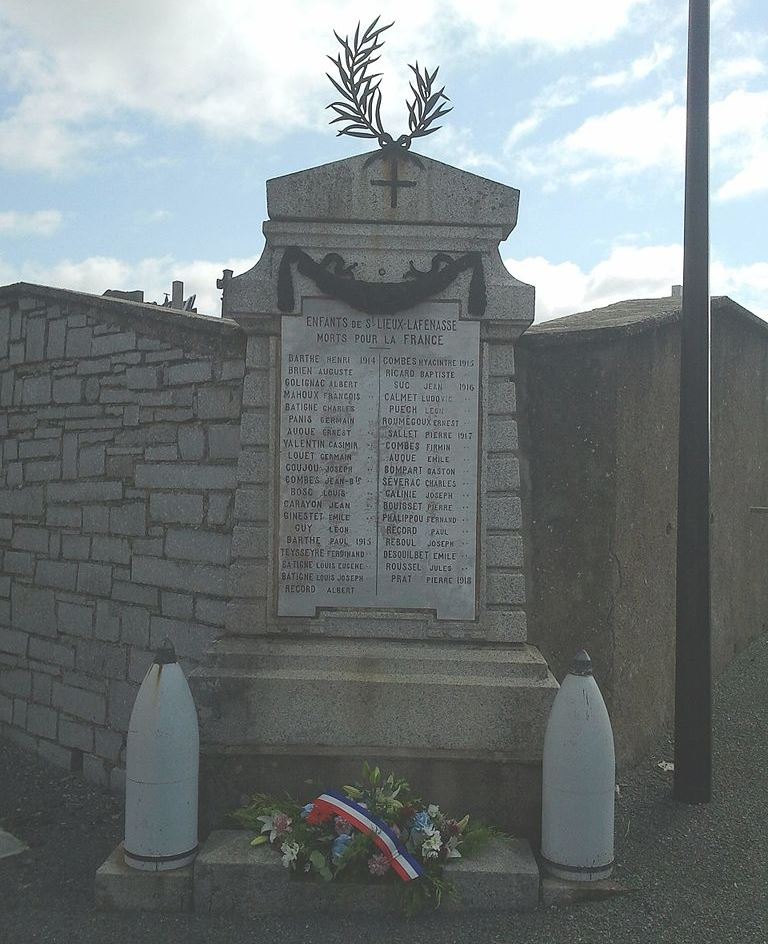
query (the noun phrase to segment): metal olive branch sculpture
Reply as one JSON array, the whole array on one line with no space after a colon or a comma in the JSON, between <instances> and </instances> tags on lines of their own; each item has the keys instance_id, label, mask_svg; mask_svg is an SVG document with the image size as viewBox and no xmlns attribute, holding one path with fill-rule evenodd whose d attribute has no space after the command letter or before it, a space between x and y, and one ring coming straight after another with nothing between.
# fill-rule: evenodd
<instances>
[{"instance_id":1,"label":"metal olive branch sculpture","mask_svg":"<svg viewBox=\"0 0 768 944\"><path fill-rule=\"evenodd\" d=\"M364 138L374 138L383 149L395 146L408 150L413 139L431 134L442 126L433 123L453 109L443 104L449 100L442 88L434 90L438 67L431 74L426 67L421 71L417 62L409 67L415 77L409 84L414 97L412 101L407 100L409 132L395 139L383 129L381 121L381 73L369 73L369 69L381 57L373 55L384 45L381 35L394 24L378 27L379 16L361 33L361 23L357 27L352 41L334 33L343 50L336 57L328 56L337 68L340 82L328 73L329 80L343 98L328 105L337 115L329 123L345 123L336 134Z\"/></svg>"}]
</instances>

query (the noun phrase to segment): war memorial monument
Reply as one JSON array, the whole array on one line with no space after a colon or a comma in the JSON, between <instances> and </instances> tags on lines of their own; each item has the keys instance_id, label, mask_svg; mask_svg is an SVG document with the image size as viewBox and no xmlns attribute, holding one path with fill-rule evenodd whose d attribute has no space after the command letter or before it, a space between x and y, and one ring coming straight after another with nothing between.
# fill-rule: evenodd
<instances>
[{"instance_id":1,"label":"war memorial monument","mask_svg":"<svg viewBox=\"0 0 768 944\"><path fill-rule=\"evenodd\" d=\"M378 140L372 152L268 181L264 253L252 270L222 278L224 317L235 321L248 336L231 571L235 578L223 633L191 680L202 724L204 806L221 810L250 784L298 789L307 781L346 782L363 757L402 770L432 795L487 815L501 792L509 797L503 825L530 835L536 831L543 730L557 685L538 649L528 645L515 387L515 341L533 320L534 288L511 277L497 250L516 225L519 191L413 153L411 141L436 129L433 122L448 110L433 73L415 67L409 133L394 141L377 118L380 93L365 71L381 30L369 31L345 46L337 61L340 101L333 105L344 131Z\"/></svg>"}]
</instances>

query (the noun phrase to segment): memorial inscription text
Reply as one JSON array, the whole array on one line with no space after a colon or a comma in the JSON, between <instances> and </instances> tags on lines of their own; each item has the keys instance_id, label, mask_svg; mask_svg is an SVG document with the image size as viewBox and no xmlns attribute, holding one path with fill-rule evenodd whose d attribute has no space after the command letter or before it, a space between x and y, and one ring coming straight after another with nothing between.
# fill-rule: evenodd
<instances>
[{"instance_id":1,"label":"memorial inscription text","mask_svg":"<svg viewBox=\"0 0 768 944\"><path fill-rule=\"evenodd\" d=\"M475 603L479 367L479 323L459 321L456 303L427 302L401 315L367 316L329 299L305 299L301 315L282 318L278 615L314 616L319 608L400 608L433 609L441 619L474 619Z\"/></svg>"}]
</instances>

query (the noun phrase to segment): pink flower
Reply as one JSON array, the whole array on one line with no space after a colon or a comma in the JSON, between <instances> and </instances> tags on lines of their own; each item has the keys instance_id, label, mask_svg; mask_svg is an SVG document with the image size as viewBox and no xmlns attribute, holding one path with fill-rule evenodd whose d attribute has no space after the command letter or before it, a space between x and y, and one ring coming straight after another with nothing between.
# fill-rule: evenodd
<instances>
[{"instance_id":1,"label":"pink flower","mask_svg":"<svg viewBox=\"0 0 768 944\"><path fill-rule=\"evenodd\" d=\"M352 832L352 826L342 816L336 816L334 821L335 829L337 835L350 835Z\"/></svg>"},{"instance_id":2,"label":"pink flower","mask_svg":"<svg viewBox=\"0 0 768 944\"><path fill-rule=\"evenodd\" d=\"M382 853L376 853L369 858L368 863L369 872L373 875L378 876L383 876L388 872L391 866L388 858Z\"/></svg>"},{"instance_id":3,"label":"pink flower","mask_svg":"<svg viewBox=\"0 0 768 944\"><path fill-rule=\"evenodd\" d=\"M291 831L292 821L288 815L284 813L277 813L273 819L273 830L279 835L283 835Z\"/></svg>"}]
</instances>

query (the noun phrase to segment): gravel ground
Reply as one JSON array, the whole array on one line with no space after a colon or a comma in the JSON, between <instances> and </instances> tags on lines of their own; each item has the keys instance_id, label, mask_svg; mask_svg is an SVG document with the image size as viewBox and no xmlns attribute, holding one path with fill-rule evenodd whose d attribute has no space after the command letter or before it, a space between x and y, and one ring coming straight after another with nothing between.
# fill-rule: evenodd
<instances>
[{"instance_id":1,"label":"gravel ground","mask_svg":"<svg viewBox=\"0 0 768 944\"><path fill-rule=\"evenodd\" d=\"M379 941L385 932L390 940L431 944L503 942L616 944L644 942L768 944L768 647L766 635L741 654L717 685L715 705L715 775L713 802L699 807L676 806L670 799L671 776L656 768L657 761L672 759L669 738L663 738L648 761L622 780L616 823L617 880L633 889L628 896L562 908L542 908L529 915L457 917L437 911L410 922L395 918L386 927L367 917L336 919L329 917L239 919L183 915L101 914L92 909L93 872L122 837L122 807L118 799L55 768L36 762L11 744L0 741L0 825L26 842L30 850L0 863L0 942L11 944L94 944L139 942L240 944L261 940L334 943Z\"/></svg>"}]
</instances>

